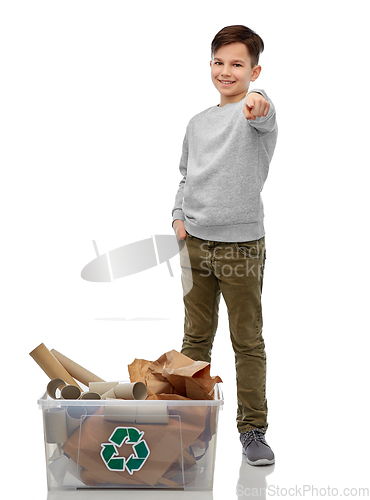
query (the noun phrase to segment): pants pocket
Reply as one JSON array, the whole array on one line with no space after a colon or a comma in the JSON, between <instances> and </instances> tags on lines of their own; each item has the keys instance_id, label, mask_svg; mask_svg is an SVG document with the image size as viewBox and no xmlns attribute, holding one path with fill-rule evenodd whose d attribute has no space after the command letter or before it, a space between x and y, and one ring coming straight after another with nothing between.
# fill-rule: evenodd
<instances>
[{"instance_id":1,"label":"pants pocket","mask_svg":"<svg viewBox=\"0 0 370 500\"><path fill-rule=\"evenodd\" d=\"M236 246L237 251L244 257L252 259L256 259L259 258L260 250L257 241L251 241L249 242L239 242L235 244Z\"/></svg>"}]
</instances>

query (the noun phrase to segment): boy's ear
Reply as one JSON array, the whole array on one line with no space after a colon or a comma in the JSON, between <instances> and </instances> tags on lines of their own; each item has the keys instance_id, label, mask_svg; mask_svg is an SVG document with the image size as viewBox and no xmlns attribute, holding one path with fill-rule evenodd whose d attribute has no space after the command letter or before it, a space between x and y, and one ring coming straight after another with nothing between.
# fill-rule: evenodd
<instances>
[{"instance_id":1,"label":"boy's ear","mask_svg":"<svg viewBox=\"0 0 370 500\"><path fill-rule=\"evenodd\" d=\"M257 65L253 67L252 74L250 81L254 81L258 78L260 74L262 69L260 65Z\"/></svg>"}]
</instances>

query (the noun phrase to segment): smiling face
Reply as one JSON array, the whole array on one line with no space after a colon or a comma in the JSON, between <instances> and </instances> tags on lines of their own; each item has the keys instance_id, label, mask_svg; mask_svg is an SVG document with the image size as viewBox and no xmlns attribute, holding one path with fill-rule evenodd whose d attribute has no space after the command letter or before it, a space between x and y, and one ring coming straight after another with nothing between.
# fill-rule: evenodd
<instances>
[{"instance_id":1,"label":"smiling face","mask_svg":"<svg viewBox=\"0 0 370 500\"><path fill-rule=\"evenodd\" d=\"M249 85L251 81L255 81L258 77L261 71L261 66L257 65L252 68L251 61L248 50L245 44L239 42L236 42L222 46L215 54L212 61L210 61L211 73L212 82L220 93L221 97L220 108L226 104L237 102L244 98L248 91Z\"/></svg>"}]
</instances>

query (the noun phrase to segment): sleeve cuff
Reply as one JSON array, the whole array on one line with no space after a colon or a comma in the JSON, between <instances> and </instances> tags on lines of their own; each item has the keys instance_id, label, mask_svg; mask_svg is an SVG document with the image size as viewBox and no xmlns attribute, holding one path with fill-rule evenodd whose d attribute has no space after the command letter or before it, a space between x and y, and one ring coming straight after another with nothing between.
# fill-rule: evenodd
<instances>
[{"instance_id":1,"label":"sleeve cuff","mask_svg":"<svg viewBox=\"0 0 370 500\"><path fill-rule=\"evenodd\" d=\"M270 102L270 101L266 93L263 89L252 89L246 94L246 98L250 93L258 93L262 95L266 100Z\"/></svg>"},{"instance_id":2,"label":"sleeve cuff","mask_svg":"<svg viewBox=\"0 0 370 500\"><path fill-rule=\"evenodd\" d=\"M179 219L183 221L184 221L184 215L182 210L180 209L175 209L172 214L172 219L173 217L172 223L172 227L174 221Z\"/></svg>"}]
</instances>

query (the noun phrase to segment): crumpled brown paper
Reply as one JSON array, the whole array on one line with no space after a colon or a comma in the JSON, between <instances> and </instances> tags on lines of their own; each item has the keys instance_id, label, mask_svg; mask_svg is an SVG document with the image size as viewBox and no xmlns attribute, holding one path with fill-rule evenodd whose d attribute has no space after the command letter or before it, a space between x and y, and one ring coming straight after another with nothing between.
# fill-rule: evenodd
<instances>
[{"instance_id":1,"label":"crumpled brown paper","mask_svg":"<svg viewBox=\"0 0 370 500\"><path fill-rule=\"evenodd\" d=\"M222 381L220 376L210 377L210 363L202 361L196 361L175 350L173 350L165 353L153 362L141 359L135 359L128 367L131 382L141 381L147 386L149 397L160 394L163 395L178 395L189 399L202 400L209 400L213 399L214 389L215 384ZM169 397L161 397L161 399L172 399Z\"/></svg>"}]
</instances>

